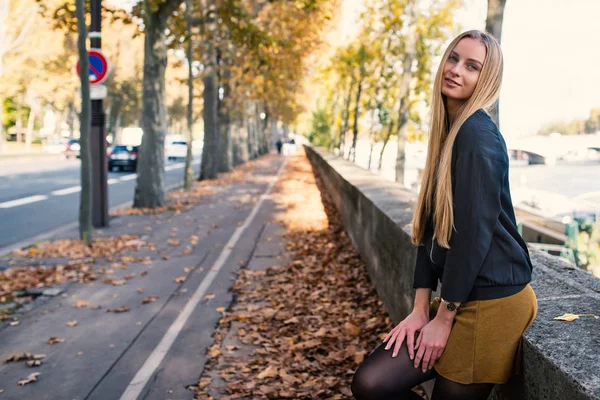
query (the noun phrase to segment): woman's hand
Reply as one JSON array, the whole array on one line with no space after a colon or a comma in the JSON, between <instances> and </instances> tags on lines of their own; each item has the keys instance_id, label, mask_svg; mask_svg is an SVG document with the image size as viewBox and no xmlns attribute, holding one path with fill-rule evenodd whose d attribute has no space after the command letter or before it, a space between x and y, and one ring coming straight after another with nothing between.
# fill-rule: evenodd
<instances>
[{"instance_id":1,"label":"woman's hand","mask_svg":"<svg viewBox=\"0 0 600 400\"><path fill-rule=\"evenodd\" d=\"M414 357L414 338L415 332L426 326L429 322L429 315L421 312L414 311L388 333L383 342L388 342L384 350L388 350L395 344L392 357L396 357L405 338L406 338L408 351L411 361Z\"/></svg>"},{"instance_id":2,"label":"woman's hand","mask_svg":"<svg viewBox=\"0 0 600 400\"><path fill-rule=\"evenodd\" d=\"M440 358L445 349L452 328L452 324L444 321L441 319L436 317L423 328L418 336L415 349L418 351L414 360L414 367L418 368L420 363L422 366L422 371L425 372L433 367L436 360Z\"/></svg>"}]
</instances>

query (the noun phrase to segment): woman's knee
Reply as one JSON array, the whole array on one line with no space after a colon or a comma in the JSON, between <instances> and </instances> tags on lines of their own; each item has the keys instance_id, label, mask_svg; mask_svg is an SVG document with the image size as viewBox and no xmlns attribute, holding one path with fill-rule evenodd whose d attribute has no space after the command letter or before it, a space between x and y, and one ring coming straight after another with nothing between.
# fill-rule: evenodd
<instances>
[{"instance_id":1,"label":"woman's knee","mask_svg":"<svg viewBox=\"0 0 600 400\"><path fill-rule=\"evenodd\" d=\"M351 386L351 390L353 395L355 399L359 400L363 400L376 399L376 394L377 386L376 377L369 375L371 375L366 367L362 364L355 373L352 380Z\"/></svg>"}]
</instances>

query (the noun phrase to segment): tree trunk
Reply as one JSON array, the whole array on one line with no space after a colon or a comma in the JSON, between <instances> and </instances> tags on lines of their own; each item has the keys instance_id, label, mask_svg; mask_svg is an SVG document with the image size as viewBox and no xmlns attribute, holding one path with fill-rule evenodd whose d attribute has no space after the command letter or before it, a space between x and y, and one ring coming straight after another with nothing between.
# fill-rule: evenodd
<instances>
[{"instance_id":1,"label":"tree trunk","mask_svg":"<svg viewBox=\"0 0 600 400\"><path fill-rule=\"evenodd\" d=\"M218 110L218 92L216 56L216 44L217 26L216 17L217 7L216 0L205 0L205 6L202 10L206 10L207 36L205 40L206 46L205 50L204 73L204 108L203 112L204 126L204 142L200 180L207 179L216 179L218 171L219 141Z\"/></svg>"},{"instance_id":2,"label":"tree trunk","mask_svg":"<svg viewBox=\"0 0 600 400\"><path fill-rule=\"evenodd\" d=\"M388 132L385 137L383 142L383 146L380 153L379 158L378 170L380 171L382 168L382 161L384 152L392 133L394 124L393 121L389 124Z\"/></svg>"},{"instance_id":3,"label":"tree trunk","mask_svg":"<svg viewBox=\"0 0 600 400\"><path fill-rule=\"evenodd\" d=\"M185 0L186 9L185 14L188 38L187 43L188 80L188 93L187 116L187 148L184 173L184 190L188 191L191 189L194 176L192 165L192 143L193 139L192 135L193 115L193 90L194 86L193 77L193 59L192 21L191 0Z\"/></svg>"},{"instance_id":4,"label":"tree trunk","mask_svg":"<svg viewBox=\"0 0 600 400\"><path fill-rule=\"evenodd\" d=\"M220 147L219 164L219 172L227 172L231 171L233 167L232 158L232 135L230 111L230 99L231 89L229 85L230 75L229 67L225 62L222 68L225 68L223 90L223 97L222 101L219 101L218 112L218 116L220 131L220 139L219 143Z\"/></svg>"},{"instance_id":5,"label":"tree trunk","mask_svg":"<svg viewBox=\"0 0 600 400\"><path fill-rule=\"evenodd\" d=\"M79 229L80 239L88 246L92 246L92 235L93 231L92 224L92 172L90 139L91 117L90 84L88 75L88 55L86 43L87 39L87 32L84 0L76 0L76 7L78 31L78 49L80 61L81 100L80 129L81 186L80 198L79 221Z\"/></svg>"},{"instance_id":6,"label":"tree trunk","mask_svg":"<svg viewBox=\"0 0 600 400\"><path fill-rule=\"evenodd\" d=\"M353 140L351 150L352 157L352 161L355 162L356 154L356 148L358 132L358 121L360 109L360 101L362 90L363 79L361 75L361 78L358 84L354 116L353 129Z\"/></svg>"},{"instance_id":7,"label":"tree trunk","mask_svg":"<svg viewBox=\"0 0 600 400\"><path fill-rule=\"evenodd\" d=\"M349 112L351 99L352 91L355 81L352 76L348 90L348 94L346 98L345 106L343 112L342 122L342 126L340 132L340 154L342 158L344 158L345 146L345 135L348 128Z\"/></svg>"},{"instance_id":8,"label":"tree trunk","mask_svg":"<svg viewBox=\"0 0 600 400\"><path fill-rule=\"evenodd\" d=\"M486 31L492 34L501 43L503 17L506 1L507 0L488 0L488 6L486 24ZM490 108L490 114L493 120L499 128L499 100Z\"/></svg>"},{"instance_id":9,"label":"tree trunk","mask_svg":"<svg viewBox=\"0 0 600 400\"><path fill-rule=\"evenodd\" d=\"M34 127L35 118L34 105L30 103L30 114L29 112L28 122L26 130L25 141L25 151L28 152L30 151Z\"/></svg>"},{"instance_id":10,"label":"tree trunk","mask_svg":"<svg viewBox=\"0 0 600 400\"><path fill-rule=\"evenodd\" d=\"M133 207L141 207L154 208L162 206L165 202L164 179L164 168L165 156L164 149L165 133L167 128L165 97L165 73L167 65L167 42L166 31L168 18L184 0L166 0L156 10L154 3L150 0L145 0L144 4L145 10L145 35L144 68L142 99L142 121L143 135L137 167L137 179Z\"/></svg>"},{"instance_id":11,"label":"tree trunk","mask_svg":"<svg viewBox=\"0 0 600 400\"><path fill-rule=\"evenodd\" d=\"M399 90L399 99L398 114L396 130L398 138L397 147L396 167L395 182L404 183L405 153L407 123L410 109L410 83L412 79L412 66L416 49L416 44L418 40L416 31L413 27L406 38L406 43L405 56L403 62L403 68L402 77ZM417 19L417 4L413 4L409 12L409 20L413 25Z\"/></svg>"}]
</instances>

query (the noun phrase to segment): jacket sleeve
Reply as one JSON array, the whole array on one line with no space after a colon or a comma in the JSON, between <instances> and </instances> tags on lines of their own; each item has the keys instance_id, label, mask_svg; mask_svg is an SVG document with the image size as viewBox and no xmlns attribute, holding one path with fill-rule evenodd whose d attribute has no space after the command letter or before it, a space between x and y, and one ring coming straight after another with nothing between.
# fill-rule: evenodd
<instances>
[{"instance_id":1,"label":"jacket sleeve","mask_svg":"<svg viewBox=\"0 0 600 400\"><path fill-rule=\"evenodd\" d=\"M509 170L505 160L492 158L472 148L458 155L455 166L454 211L454 228L450 241L450 248L447 253L442 281L441 294L443 299L452 302L463 302L467 301L477 276L488 253L501 209L501 196L504 176Z\"/></svg>"},{"instance_id":2,"label":"jacket sleeve","mask_svg":"<svg viewBox=\"0 0 600 400\"><path fill-rule=\"evenodd\" d=\"M430 263L428 255L425 246L420 245L417 249L417 255L413 283L413 288L430 288L434 291L437 290L438 282L438 278L433 269Z\"/></svg>"}]
</instances>

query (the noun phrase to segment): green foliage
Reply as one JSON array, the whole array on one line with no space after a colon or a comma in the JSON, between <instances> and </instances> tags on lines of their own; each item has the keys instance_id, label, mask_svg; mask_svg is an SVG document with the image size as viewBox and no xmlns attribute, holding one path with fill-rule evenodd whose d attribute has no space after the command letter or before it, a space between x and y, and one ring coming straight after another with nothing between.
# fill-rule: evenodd
<instances>
[{"instance_id":1,"label":"green foliage","mask_svg":"<svg viewBox=\"0 0 600 400\"><path fill-rule=\"evenodd\" d=\"M566 135L591 134L600 131L600 109L592 109L590 113L590 117L586 120L559 121L545 125L543 128L538 131L538 135L547 135L556 132Z\"/></svg>"},{"instance_id":2,"label":"green foliage","mask_svg":"<svg viewBox=\"0 0 600 400\"><path fill-rule=\"evenodd\" d=\"M600 264L600 223L588 220L576 218L578 224L579 232L577 239L577 244L578 264L582 269L587 269L591 266Z\"/></svg>"},{"instance_id":3,"label":"green foliage","mask_svg":"<svg viewBox=\"0 0 600 400\"><path fill-rule=\"evenodd\" d=\"M309 140L317 146L328 147L331 141L330 133L331 135L330 116L325 108L320 108L312 113L312 126L311 131L309 135Z\"/></svg>"}]
</instances>

